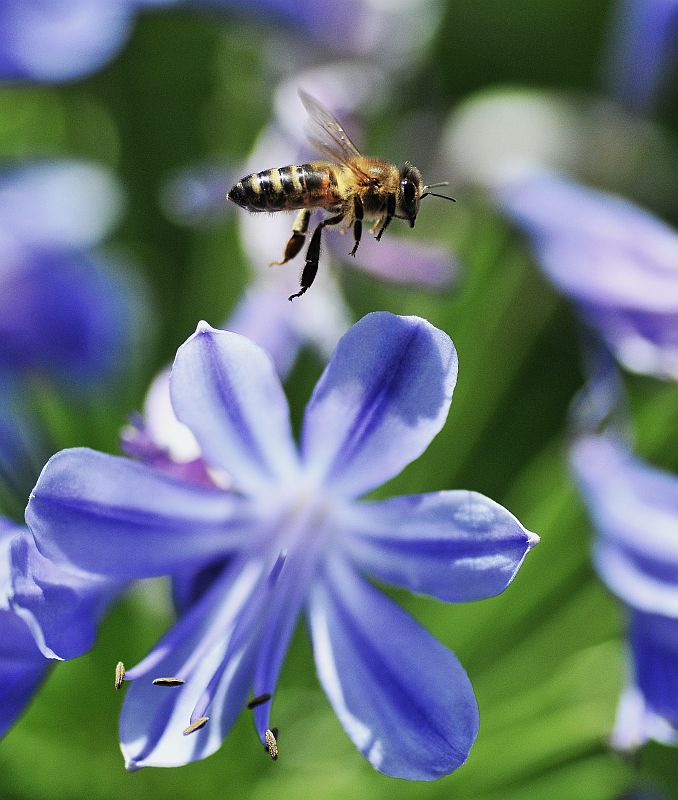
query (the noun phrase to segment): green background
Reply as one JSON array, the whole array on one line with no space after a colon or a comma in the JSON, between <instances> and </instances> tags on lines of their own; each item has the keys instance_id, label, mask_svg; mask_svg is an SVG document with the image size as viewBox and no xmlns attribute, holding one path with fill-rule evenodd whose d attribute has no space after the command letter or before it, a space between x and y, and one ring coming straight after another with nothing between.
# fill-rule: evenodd
<instances>
[{"instance_id":1,"label":"green background","mask_svg":"<svg viewBox=\"0 0 678 800\"><path fill-rule=\"evenodd\" d=\"M653 787L678 798L676 750L649 744L632 763L621 761L606 745L623 676L623 612L593 574L588 560L592 531L565 466L567 407L582 381L575 316L535 267L525 243L497 216L480 192L456 192L457 206L430 203L409 236L448 244L464 262L463 278L449 290L434 293L386 284L338 265L336 273L356 319L375 308L422 316L451 333L459 353L460 378L448 424L426 453L379 494L462 488L479 490L500 501L543 538L510 588L497 599L454 606L396 591L391 593L460 657L475 686L481 715L480 736L464 768L432 785L398 781L375 773L347 739L317 684L305 630L300 625L284 668L274 709L281 728L280 759L274 765L264 752L245 713L219 752L206 761L173 770L151 768L127 775L117 746L117 715L122 698L112 690L114 664L139 660L171 621L167 587L161 582L143 585L119 603L106 620L94 652L54 669L37 698L0 746L1 798L219 797L276 798L425 798L606 800L634 787ZM62 86L8 87L0 90L0 156L10 159L40 156L79 156L110 165L127 191L127 212L107 247L124 254L148 283L147 342L123 380L89 400L66 398L56 389L38 388L31 397L58 447L85 444L118 453L117 434L128 413L140 406L149 381L203 317L217 325L234 306L251 273L240 243L234 213L214 225L191 228L169 222L157 200L171 171L212 158L239 164L270 117L274 87L266 50L278 22L227 13L208 15L172 8L142 15L119 58L91 77ZM598 91L611 3L585 0L449 0L435 36L417 65L393 76L382 111L367 118L369 149L397 161L411 154L395 152L391 132L421 111L443 123L455 106L480 89L506 84L588 93ZM640 453L667 469L678 470L674 414L678 393L672 385L627 375ZM286 383L296 424L323 364L305 351ZM676 137L678 106L669 91L656 113L668 137ZM301 315L314 298L311 291L294 310ZM663 204L663 214L678 221L678 209ZM288 29L289 36L308 37L301 25ZM286 64L277 77L290 77L296 65Z\"/></svg>"}]
</instances>

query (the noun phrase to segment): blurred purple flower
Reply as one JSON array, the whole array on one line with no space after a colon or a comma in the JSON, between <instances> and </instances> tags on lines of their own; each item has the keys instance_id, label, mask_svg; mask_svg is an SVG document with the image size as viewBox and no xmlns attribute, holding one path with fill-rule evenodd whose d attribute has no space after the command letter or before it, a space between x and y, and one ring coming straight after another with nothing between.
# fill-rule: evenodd
<instances>
[{"instance_id":1,"label":"blurred purple flower","mask_svg":"<svg viewBox=\"0 0 678 800\"><path fill-rule=\"evenodd\" d=\"M299 452L293 443L286 400L269 356L242 336L212 329L204 323L178 351L171 376L171 397L177 417L191 430L211 471L229 475L237 492L205 487L128 460L80 449L60 452L46 466L28 504L27 518L41 551L54 560L122 580L169 573L183 576L176 593L185 613L154 650L126 675L132 682L121 715L121 738L128 769L185 764L214 753L244 705L250 688L258 698L274 694L279 673L299 612L306 609L320 681L350 737L375 768L395 777L430 780L448 773L464 763L477 732L477 707L470 682L455 656L367 581L362 574L456 603L496 595L510 583L530 548L539 540L502 507L475 492L447 491L366 503L356 499L394 476L426 449L448 415L457 372L456 352L448 336L421 319L374 312L363 319L342 338L307 406ZM270 733L270 699L252 711L262 744ZM160 675L186 681L173 689L157 688L151 681Z\"/></svg>"},{"instance_id":2,"label":"blurred purple flower","mask_svg":"<svg viewBox=\"0 0 678 800\"><path fill-rule=\"evenodd\" d=\"M121 432L121 448L125 454L136 460L189 482L210 485L215 483L202 456L199 445L189 428L177 419L173 409L170 394L170 369L166 368L154 379L147 393L142 414L135 415ZM222 481L222 488L228 488Z\"/></svg>"},{"instance_id":3,"label":"blurred purple flower","mask_svg":"<svg viewBox=\"0 0 678 800\"><path fill-rule=\"evenodd\" d=\"M4 0L0 5L0 80L26 80L42 82L57 82L78 78L100 68L115 56L127 40L135 14L144 7L166 4L175 0Z\"/></svg>"},{"instance_id":4,"label":"blurred purple flower","mask_svg":"<svg viewBox=\"0 0 678 800\"><path fill-rule=\"evenodd\" d=\"M326 53L328 48L342 54L359 55L376 60L394 70L407 68L424 53L442 15L443 7L435 0L391 0L387 4L380 0L345 0L341 3L324 0L260 0L256 4L239 0L186 0L190 6L242 11L275 30L280 22L287 22L298 35L299 42L307 49L315 42Z\"/></svg>"},{"instance_id":5,"label":"blurred purple flower","mask_svg":"<svg viewBox=\"0 0 678 800\"><path fill-rule=\"evenodd\" d=\"M588 435L577 440L572 450L572 465L598 533L594 554L596 568L607 585L627 606L629 615L629 636L631 675L620 702L612 742L620 750L633 750L651 739L669 744L678 744L678 478L635 459L619 438L608 435Z\"/></svg>"},{"instance_id":6,"label":"blurred purple flower","mask_svg":"<svg viewBox=\"0 0 678 800\"><path fill-rule=\"evenodd\" d=\"M119 191L109 175L101 168L81 162L63 161L32 164L0 170L0 366L20 372L31 371L59 378L70 383L96 380L115 369L122 360L122 350L131 337L135 299L129 286L108 263L89 249L101 240L118 216L120 204Z\"/></svg>"},{"instance_id":7,"label":"blurred purple flower","mask_svg":"<svg viewBox=\"0 0 678 800\"><path fill-rule=\"evenodd\" d=\"M609 52L605 67L606 71L605 81L613 95L633 110L645 113L651 111L670 71L676 67L676 52L678 45L678 0L618 0L613 20Z\"/></svg>"},{"instance_id":8,"label":"blurred purple flower","mask_svg":"<svg viewBox=\"0 0 678 800\"><path fill-rule=\"evenodd\" d=\"M441 16L442 8L435 0L401 0L387 4L370 0L354 0L341 4L327 2L275 0L249 4L240 0L72 0L4 0L0 7L0 80L24 80L54 82L76 79L98 69L115 57L127 40L136 15L145 8L177 4L184 11L201 7L244 12L269 25L272 31L277 31L279 21L288 21L295 31L300 31L299 44L308 48L309 38L324 50L328 45L342 52L374 57L377 53L381 62L393 69L404 69L424 52Z\"/></svg>"},{"instance_id":9,"label":"blurred purple flower","mask_svg":"<svg viewBox=\"0 0 678 800\"><path fill-rule=\"evenodd\" d=\"M650 214L626 200L585 187L551 174L531 173L525 177L511 179L496 191L501 209L530 236L538 263L559 289L575 302L584 321L601 336L621 363L630 370L663 378L678 379L678 233Z\"/></svg>"}]
</instances>

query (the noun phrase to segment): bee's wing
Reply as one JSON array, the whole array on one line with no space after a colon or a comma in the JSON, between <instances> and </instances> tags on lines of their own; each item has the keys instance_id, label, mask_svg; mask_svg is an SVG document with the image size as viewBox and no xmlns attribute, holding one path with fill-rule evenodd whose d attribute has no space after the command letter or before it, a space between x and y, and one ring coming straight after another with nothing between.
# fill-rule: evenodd
<instances>
[{"instance_id":1,"label":"bee's wing","mask_svg":"<svg viewBox=\"0 0 678 800\"><path fill-rule=\"evenodd\" d=\"M307 136L310 143L313 147L332 161L337 161L351 169L359 177L366 178L367 176L355 165L355 159L359 157L360 153L333 114L317 100L302 90L298 90L301 100L309 115L307 123Z\"/></svg>"}]
</instances>

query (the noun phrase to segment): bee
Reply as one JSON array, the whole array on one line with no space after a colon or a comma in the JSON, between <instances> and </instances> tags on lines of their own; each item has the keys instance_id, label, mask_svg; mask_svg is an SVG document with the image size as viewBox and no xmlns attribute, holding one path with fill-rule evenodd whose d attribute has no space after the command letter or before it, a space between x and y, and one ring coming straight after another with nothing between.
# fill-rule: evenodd
<instances>
[{"instance_id":1,"label":"bee","mask_svg":"<svg viewBox=\"0 0 678 800\"><path fill-rule=\"evenodd\" d=\"M444 182L425 185L418 169L406 161L401 168L383 159L361 155L334 115L317 100L301 90L299 94L308 115L308 136L310 144L328 159L270 169L244 176L227 194L228 199L249 211L260 212L298 210L282 259L272 263L278 265L286 264L299 253L305 242L312 210L318 208L324 209L330 215L321 220L314 229L306 254L306 261L302 271L299 291L289 297L290 301L304 294L311 286L317 274L322 230L327 226L342 225L344 230L353 229L354 243L350 255L354 257L360 244L365 219L373 222L370 232L379 242L394 217L405 220L414 227L421 199L430 195L453 201L451 197L434 193L429 189L448 184Z\"/></svg>"}]
</instances>

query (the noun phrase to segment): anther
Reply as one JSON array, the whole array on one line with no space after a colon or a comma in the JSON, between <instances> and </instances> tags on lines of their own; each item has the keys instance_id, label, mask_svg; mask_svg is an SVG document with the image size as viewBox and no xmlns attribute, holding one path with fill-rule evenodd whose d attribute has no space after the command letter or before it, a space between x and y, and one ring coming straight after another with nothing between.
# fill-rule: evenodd
<instances>
[{"instance_id":1,"label":"anther","mask_svg":"<svg viewBox=\"0 0 678 800\"><path fill-rule=\"evenodd\" d=\"M209 717L203 716L198 719L183 730L183 735L185 736L190 734L200 729L209 721Z\"/></svg>"},{"instance_id":2,"label":"anther","mask_svg":"<svg viewBox=\"0 0 678 800\"><path fill-rule=\"evenodd\" d=\"M162 678L157 678L152 681L153 685L159 686L172 687L182 686L185 682L183 679L174 677L160 677Z\"/></svg>"},{"instance_id":3,"label":"anther","mask_svg":"<svg viewBox=\"0 0 678 800\"><path fill-rule=\"evenodd\" d=\"M255 697L247 703L247 709L251 710L267 702L271 699L271 693L263 693Z\"/></svg>"},{"instance_id":4,"label":"anther","mask_svg":"<svg viewBox=\"0 0 678 800\"><path fill-rule=\"evenodd\" d=\"M265 748L273 761L276 761L278 757L278 748L276 736L278 732L276 728L272 729L266 729L265 736L266 743Z\"/></svg>"},{"instance_id":5,"label":"anther","mask_svg":"<svg viewBox=\"0 0 678 800\"><path fill-rule=\"evenodd\" d=\"M116 691L121 688L125 678L125 668L124 663L120 661L117 664L115 670L115 677L114 686Z\"/></svg>"}]
</instances>

